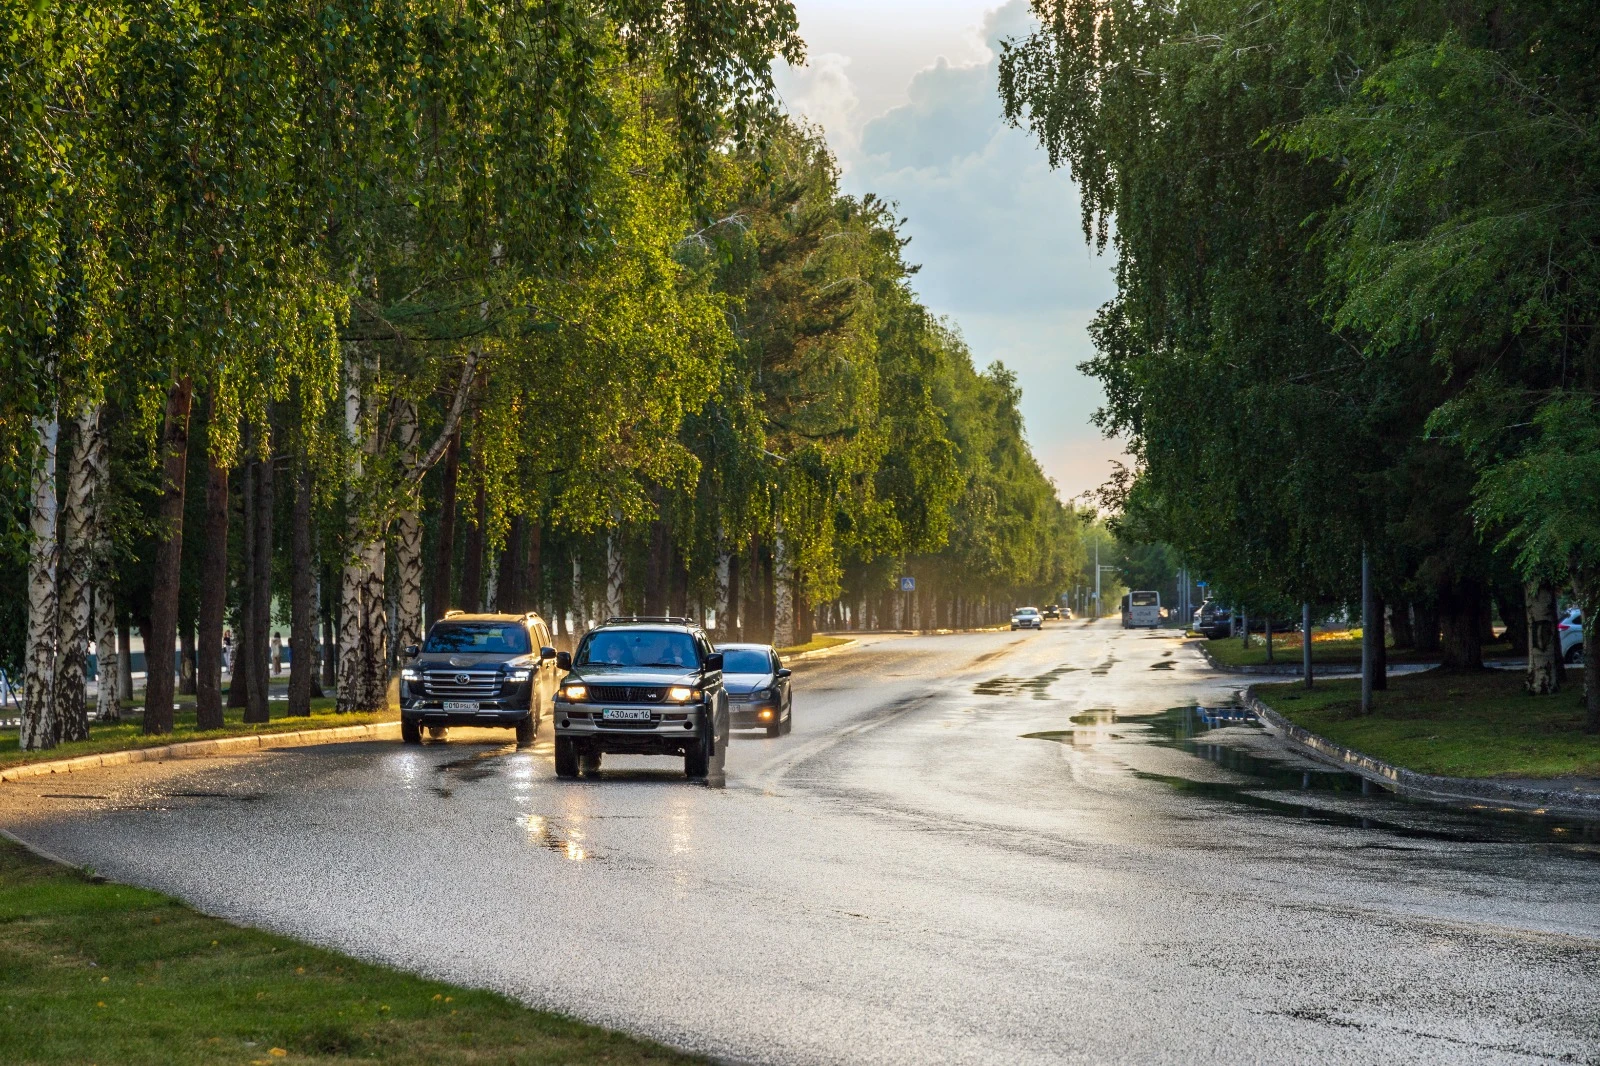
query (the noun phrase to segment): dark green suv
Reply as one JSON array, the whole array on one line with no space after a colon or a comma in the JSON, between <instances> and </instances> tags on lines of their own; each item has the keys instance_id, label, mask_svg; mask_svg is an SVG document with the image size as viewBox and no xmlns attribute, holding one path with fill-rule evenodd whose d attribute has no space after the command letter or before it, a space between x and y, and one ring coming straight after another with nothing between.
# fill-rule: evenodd
<instances>
[{"instance_id":1,"label":"dark green suv","mask_svg":"<svg viewBox=\"0 0 1600 1066\"><path fill-rule=\"evenodd\" d=\"M573 655L560 654L557 665L567 673L557 691L554 704L556 774L564 778L598 773L604 753L682 756L688 778L706 778L716 756L726 750L729 725L728 697L723 685L723 660L698 624L684 617L616 617L586 634Z\"/></svg>"}]
</instances>

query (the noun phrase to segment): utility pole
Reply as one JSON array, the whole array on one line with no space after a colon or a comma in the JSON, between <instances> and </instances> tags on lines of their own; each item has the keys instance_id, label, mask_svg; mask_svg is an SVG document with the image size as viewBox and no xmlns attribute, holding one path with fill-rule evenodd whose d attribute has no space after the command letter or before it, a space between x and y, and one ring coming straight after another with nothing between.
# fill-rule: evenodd
<instances>
[{"instance_id":1,"label":"utility pole","mask_svg":"<svg viewBox=\"0 0 1600 1066\"><path fill-rule=\"evenodd\" d=\"M1100 596L1101 588L1099 544L1097 539L1095 546L1095 582L1094 605L1094 617L1096 621L1100 616Z\"/></svg>"},{"instance_id":2,"label":"utility pole","mask_svg":"<svg viewBox=\"0 0 1600 1066\"><path fill-rule=\"evenodd\" d=\"M1308 601L1304 601L1302 609L1303 672L1305 687L1310 690L1313 686L1312 633L1312 618L1311 605Z\"/></svg>"},{"instance_id":3,"label":"utility pole","mask_svg":"<svg viewBox=\"0 0 1600 1066\"><path fill-rule=\"evenodd\" d=\"M1375 610L1369 553L1364 545L1361 564L1362 592L1361 608L1363 629L1362 646L1362 664L1360 710L1362 715L1370 714L1372 710L1373 679L1376 662L1376 652L1375 648L1376 634L1373 625Z\"/></svg>"}]
</instances>

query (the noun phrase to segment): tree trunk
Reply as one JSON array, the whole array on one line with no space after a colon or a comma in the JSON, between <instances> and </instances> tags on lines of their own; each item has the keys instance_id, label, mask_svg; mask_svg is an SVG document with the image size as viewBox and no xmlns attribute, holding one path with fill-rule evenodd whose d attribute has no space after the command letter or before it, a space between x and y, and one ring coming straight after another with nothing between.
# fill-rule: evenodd
<instances>
[{"instance_id":1,"label":"tree trunk","mask_svg":"<svg viewBox=\"0 0 1600 1066\"><path fill-rule=\"evenodd\" d=\"M1275 662L1275 653L1273 645L1273 638L1272 619L1270 614L1265 616L1264 625L1264 633L1266 652L1266 662L1270 664Z\"/></svg>"},{"instance_id":2,"label":"tree trunk","mask_svg":"<svg viewBox=\"0 0 1600 1066\"><path fill-rule=\"evenodd\" d=\"M198 611L196 698L197 730L221 729L225 723L222 703L221 676L222 638L227 607L228 579L228 540L230 501L228 469L218 464L212 450L208 448L205 511L205 532ZM216 429L214 396L208 404L211 433Z\"/></svg>"},{"instance_id":3,"label":"tree trunk","mask_svg":"<svg viewBox=\"0 0 1600 1066\"><path fill-rule=\"evenodd\" d=\"M119 648L114 595L110 581L102 575L93 592L93 611L97 657L97 700L96 719L102 722L119 722L121 718L121 683L126 661Z\"/></svg>"},{"instance_id":4,"label":"tree trunk","mask_svg":"<svg viewBox=\"0 0 1600 1066\"><path fill-rule=\"evenodd\" d=\"M347 557L342 572L339 620L340 625L337 706L340 713L374 713L386 709L388 665L386 614L383 589L385 564L384 527L364 513L358 489L369 460L377 454L382 442L371 412L365 410L363 395L376 373L376 365L353 344L348 346L346 367L345 428L349 442L354 445L348 493L349 513L346 544Z\"/></svg>"},{"instance_id":5,"label":"tree trunk","mask_svg":"<svg viewBox=\"0 0 1600 1066\"><path fill-rule=\"evenodd\" d=\"M321 688L327 691L336 691L338 681L337 666L337 645L336 607L333 594L334 583L331 569L324 564L319 587L323 598L322 611L322 679Z\"/></svg>"},{"instance_id":6,"label":"tree trunk","mask_svg":"<svg viewBox=\"0 0 1600 1066\"><path fill-rule=\"evenodd\" d=\"M194 626L180 617L179 632L179 647L180 651L178 679L178 694L183 695L196 695L196 671L197 667Z\"/></svg>"},{"instance_id":7,"label":"tree trunk","mask_svg":"<svg viewBox=\"0 0 1600 1066\"><path fill-rule=\"evenodd\" d=\"M1375 595L1374 632L1373 652L1375 661L1373 677L1373 690L1378 691L1387 691L1387 650L1386 603L1381 595Z\"/></svg>"},{"instance_id":8,"label":"tree trunk","mask_svg":"<svg viewBox=\"0 0 1600 1066\"><path fill-rule=\"evenodd\" d=\"M291 540L291 622L290 646L292 650L288 691L287 716L309 716L317 661L314 649L317 641L312 548L312 487L311 472L303 452L296 459Z\"/></svg>"},{"instance_id":9,"label":"tree trunk","mask_svg":"<svg viewBox=\"0 0 1600 1066\"><path fill-rule=\"evenodd\" d=\"M1511 654L1518 657L1526 657L1528 650L1527 640L1528 634L1525 593L1521 586L1496 586L1494 599L1505 626L1503 641L1509 644Z\"/></svg>"},{"instance_id":10,"label":"tree trunk","mask_svg":"<svg viewBox=\"0 0 1600 1066\"><path fill-rule=\"evenodd\" d=\"M1463 579L1441 591L1440 601L1441 643L1441 668L1447 671L1474 671L1482 668L1481 620L1482 588L1475 579Z\"/></svg>"},{"instance_id":11,"label":"tree trunk","mask_svg":"<svg viewBox=\"0 0 1600 1066\"><path fill-rule=\"evenodd\" d=\"M526 545L522 564L524 568L521 583L523 587L524 605L527 610L537 611L542 615L544 610L542 540L542 522L531 517L527 522L525 537Z\"/></svg>"},{"instance_id":12,"label":"tree trunk","mask_svg":"<svg viewBox=\"0 0 1600 1066\"><path fill-rule=\"evenodd\" d=\"M271 674L271 610L274 543L275 491L275 470L272 452L272 433L270 423L262 428L265 457L256 463L255 490L254 585L251 598L250 686L244 720L249 723L267 723L270 719L269 685Z\"/></svg>"},{"instance_id":13,"label":"tree trunk","mask_svg":"<svg viewBox=\"0 0 1600 1066\"><path fill-rule=\"evenodd\" d=\"M1560 681L1557 671L1560 660L1560 646L1556 598L1553 586L1547 581L1528 581L1524 586L1526 627L1527 661L1525 688L1528 694L1538 696L1551 695L1559 691Z\"/></svg>"},{"instance_id":14,"label":"tree trunk","mask_svg":"<svg viewBox=\"0 0 1600 1066\"><path fill-rule=\"evenodd\" d=\"M123 706L131 705L133 697L133 671L131 653L132 626L128 616L124 614L118 617L117 630L120 664L119 685L119 703Z\"/></svg>"},{"instance_id":15,"label":"tree trunk","mask_svg":"<svg viewBox=\"0 0 1600 1066\"><path fill-rule=\"evenodd\" d=\"M1392 605L1390 612L1390 630L1393 635L1393 645L1397 650L1415 648L1415 638L1411 618L1411 606L1409 600L1400 600Z\"/></svg>"},{"instance_id":16,"label":"tree trunk","mask_svg":"<svg viewBox=\"0 0 1600 1066\"><path fill-rule=\"evenodd\" d=\"M793 647L796 641L794 590L793 572L786 538L780 525L776 532L773 547L773 645L778 648Z\"/></svg>"},{"instance_id":17,"label":"tree trunk","mask_svg":"<svg viewBox=\"0 0 1600 1066\"><path fill-rule=\"evenodd\" d=\"M397 582L395 647L403 654L403 649L423 642L423 585L422 524L419 512L420 483L408 481L408 500L396 519L395 561ZM401 399L398 410L396 437L407 471L411 470L417 461L419 428L415 403Z\"/></svg>"},{"instance_id":18,"label":"tree trunk","mask_svg":"<svg viewBox=\"0 0 1600 1066\"><path fill-rule=\"evenodd\" d=\"M1586 643L1583 672L1585 715L1585 732L1591 734L1600 733L1600 655L1588 648ZM1600 611L1600 577L1581 571L1575 578L1574 584L1586 624L1592 627L1596 625L1594 620Z\"/></svg>"},{"instance_id":19,"label":"tree trunk","mask_svg":"<svg viewBox=\"0 0 1600 1066\"><path fill-rule=\"evenodd\" d=\"M36 447L30 491L30 548L28 574L28 624L24 655L23 700L18 743L22 751L56 747L58 733L54 695L59 631L59 610L57 577L59 553L56 466L59 437L59 424L53 412L36 417L33 424Z\"/></svg>"},{"instance_id":20,"label":"tree trunk","mask_svg":"<svg viewBox=\"0 0 1600 1066\"><path fill-rule=\"evenodd\" d=\"M1413 604L1415 622L1414 645L1419 652L1437 652L1441 650L1441 629L1438 603L1436 599Z\"/></svg>"},{"instance_id":21,"label":"tree trunk","mask_svg":"<svg viewBox=\"0 0 1600 1066\"><path fill-rule=\"evenodd\" d=\"M255 546L257 534L256 510L258 465L255 460L254 428L246 424L241 431L242 462L240 483L241 573L238 588L238 629L234 641L233 664L228 703L229 708L248 709L252 682L254 643L252 635L255 615L253 604L256 586L255 574L257 562Z\"/></svg>"},{"instance_id":22,"label":"tree trunk","mask_svg":"<svg viewBox=\"0 0 1600 1066\"><path fill-rule=\"evenodd\" d=\"M171 733L174 722L174 654L177 631L189 422L192 403L192 381L184 377L169 388L164 422L162 492L158 513L150 612L151 629L146 640L147 681L143 731L146 735Z\"/></svg>"},{"instance_id":23,"label":"tree trunk","mask_svg":"<svg viewBox=\"0 0 1600 1066\"><path fill-rule=\"evenodd\" d=\"M621 531L614 525L607 534L607 561L605 614L609 617L622 615L625 611L624 600L624 585L626 577L626 558L621 542Z\"/></svg>"},{"instance_id":24,"label":"tree trunk","mask_svg":"<svg viewBox=\"0 0 1600 1066\"><path fill-rule=\"evenodd\" d=\"M728 616L726 622L722 624L722 631L728 640L742 640L740 609L742 592L741 587L742 569L738 555L725 555L727 561L725 605Z\"/></svg>"},{"instance_id":25,"label":"tree trunk","mask_svg":"<svg viewBox=\"0 0 1600 1066\"><path fill-rule=\"evenodd\" d=\"M644 601L644 613L648 615L669 615L670 552L667 524L658 517L650 523L649 534L648 563L645 576Z\"/></svg>"},{"instance_id":26,"label":"tree trunk","mask_svg":"<svg viewBox=\"0 0 1600 1066\"><path fill-rule=\"evenodd\" d=\"M104 447L96 442L100 435L100 405L85 405L76 421L76 439L68 467L67 492L61 514L61 549L59 573L59 649L53 695L56 703L56 728L60 741L87 740L89 731L86 687L89 645L91 637L91 585L95 567L95 535L94 508L102 487L95 481L100 469L94 453Z\"/></svg>"},{"instance_id":27,"label":"tree trunk","mask_svg":"<svg viewBox=\"0 0 1600 1066\"><path fill-rule=\"evenodd\" d=\"M1302 621L1301 625L1302 643L1302 666L1304 686L1308 689L1314 688L1313 637L1313 630L1311 606L1309 602L1304 602L1302 609Z\"/></svg>"},{"instance_id":28,"label":"tree trunk","mask_svg":"<svg viewBox=\"0 0 1600 1066\"><path fill-rule=\"evenodd\" d=\"M1486 588L1480 592L1478 607L1480 628L1479 633L1480 643L1484 646L1494 645L1498 639L1493 626L1493 619L1494 605L1492 596Z\"/></svg>"},{"instance_id":29,"label":"tree trunk","mask_svg":"<svg viewBox=\"0 0 1600 1066\"><path fill-rule=\"evenodd\" d=\"M483 607L484 534L487 515L485 487L481 479L477 477L473 508L473 521L469 523L465 531L460 596L460 605L469 612L480 612Z\"/></svg>"},{"instance_id":30,"label":"tree trunk","mask_svg":"<svg viewBox=\"0 0 1600 1066\"><path fill-rule=\"evenodd\" d=\"M452 571L454 558L460 442L460 432L451 435L446 447L445 460L441 485L441 505L428 605L428 616L430 624L439 620L451 606Z\"/></svg>"}]
</instances>

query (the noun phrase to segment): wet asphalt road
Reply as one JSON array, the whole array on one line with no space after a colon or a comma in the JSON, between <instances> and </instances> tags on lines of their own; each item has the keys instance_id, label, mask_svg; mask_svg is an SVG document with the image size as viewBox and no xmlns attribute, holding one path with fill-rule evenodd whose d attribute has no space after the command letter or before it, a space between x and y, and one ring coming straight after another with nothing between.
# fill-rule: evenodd
<instances>
[{"instance_id":1,"label":"wet asphalt road","mask_svg":"<svg viewBox=\"0 0 1600 1066\"><path fill-rule=\"evenodd\" d=\"M684 783L679 763L609 757L600 780L557 783L545 734L534 752L517 754L497 734L454 731L449 743L418 748L372 742L96 772L0 787L0 823L32 842L115 878L164 889L216 913L736 1061L769 1063L1300 1062L1600 1062L1600 839L1582 827L1480 819L1363 793L1348 779L1288 754L1254 725L1213 723L1181 706L1225 704L1234 688L1173 637L1069 622L1039 633L869 638L860 649L797 667L794 734L735 736L722 790Z\"/></svg>"}]
</instances>

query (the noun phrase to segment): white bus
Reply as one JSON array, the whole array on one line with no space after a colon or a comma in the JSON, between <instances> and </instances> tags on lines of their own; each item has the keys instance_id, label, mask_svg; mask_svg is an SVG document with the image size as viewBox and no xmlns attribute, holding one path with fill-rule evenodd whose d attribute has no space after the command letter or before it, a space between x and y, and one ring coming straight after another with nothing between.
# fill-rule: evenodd
<instances>
[{"instance_id":1,"label":"white bus","mask_svg":"<svg viewBox=\"0 0 1600 1066\"><path fill-rule=\"evenodd\" d=\"M1129 591L1122 599L1121 611L1123 628L1147 627L1154 629L1161 625L1161 613L1159 591Z\"/></svg>"}]
</instances>

